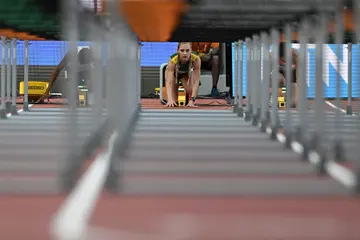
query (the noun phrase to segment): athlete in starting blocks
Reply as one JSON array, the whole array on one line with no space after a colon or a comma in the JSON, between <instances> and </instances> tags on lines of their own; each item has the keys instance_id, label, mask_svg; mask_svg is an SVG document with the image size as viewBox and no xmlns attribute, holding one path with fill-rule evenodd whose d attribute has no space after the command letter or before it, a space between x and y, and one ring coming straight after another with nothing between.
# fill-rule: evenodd
<instances>
[{"instance_id":1,"label":"athlete in starting blocks","mask_svg":"<svg viewBox=\"0 0 360 240\"><path fill-rule=\"evenodd\" d=\"M178 92L178 86L180 80L182 85L185 89L187 96L189 100L187 107L196 107L195 103L199 87L200 82L201 60L197 53L192 52L192 47L190 42L180 42L177 49L177 53L173 54L169 60L165 74L166 84L167 102L166 107L173 107L177 106Z\"/></svg>"}]
</instances>

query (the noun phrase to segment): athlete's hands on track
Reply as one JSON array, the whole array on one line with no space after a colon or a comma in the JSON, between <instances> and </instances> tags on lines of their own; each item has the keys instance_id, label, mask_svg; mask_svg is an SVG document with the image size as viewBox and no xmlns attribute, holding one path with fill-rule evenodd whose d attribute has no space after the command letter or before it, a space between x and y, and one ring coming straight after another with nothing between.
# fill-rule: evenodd
<instances>
[{"instance_id":1,"label":"athlete's hands on track","mask_svg":"<svg viewBox=\"0 0 360 240\"><path fill-rule=\"evenodd\" d=\"M189 101L189 103L185 106L188 107L197 107L197 106L193 101Z\"/></svg>"},{"instance_id":2,"label":"athlete's hands on track","mask_svg":"<svg viewBox=\"0 0 360 240\"><path fill-rule=\"evenodd\" d=\"M166 105L166 107L176 107L177 105L175 101L171 100L172 101L168 101Z\"/></svg>"}]
</instances>

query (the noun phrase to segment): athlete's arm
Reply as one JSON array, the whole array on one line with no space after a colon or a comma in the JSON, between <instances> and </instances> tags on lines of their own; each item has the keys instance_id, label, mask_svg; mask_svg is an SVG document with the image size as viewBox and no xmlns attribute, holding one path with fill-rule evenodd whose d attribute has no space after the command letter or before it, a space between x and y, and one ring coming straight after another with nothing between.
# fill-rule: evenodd
<instances>
[{"instance_id":1,"label":"athlete's arm","mask_svg":"<svg viewBox=\"0 0 360 240\"><path fill-rule=\"evenodd\" d=\"M175 82L175 72L176 68L174 63L170 60L168 63L167 68L165 73L166 87L168 99L168 101L174 101L173 90Z\"/></svg>"},{"instance_id":2,"label":"athlete's arm","mask_svg":"<svg viewBox=\"0 0 360 240\"><path fill-rule=\"evenodd\" d=\"M193 63L194 71L193 69L192 79L191 84L192 82L192 96L190 97L196 97L198 93L200 79L201 67L201 62L200 57L197 57L195 61Z\"/></svg>"}]
</instances>

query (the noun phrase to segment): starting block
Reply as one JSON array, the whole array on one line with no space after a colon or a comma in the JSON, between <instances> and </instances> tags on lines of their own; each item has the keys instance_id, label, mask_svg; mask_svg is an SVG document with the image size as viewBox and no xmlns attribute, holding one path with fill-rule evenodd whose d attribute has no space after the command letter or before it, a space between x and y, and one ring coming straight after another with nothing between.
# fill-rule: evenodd
<instances>
[{"instance_id":1,"label":"starting block","mask_svg":"<svg viewBox=\"0 0 360 240\"><path fill-rule=\"evenodd\" d=\"M49 85L49 83L47 82L33 81L29 81L28 84L28 101L32 103L37 103L38 100L42 97L43 97ZM49 103L49 99L56 98L61 98L63 94L59 93L50 93L48 97L46 98L48 101ZM24 86L25 84L23 80L19 85L19 94L20 96L24 96L25 92ZM45 99L39 102L40 103L44 103Z\"/></svg>"},{"instance_id":2,"label":"starting block","mask_svg":"<svg viewBox=\"0 0 360 240\"><path fill-rule=\"evenodd\" d=\"M179 87L178 90L178 106L186 106L186 93L184 88L183 87Z\"/></svg>"},{"instance_id":3,"label":"starting block","mask_svg":"<svg viewBox=\"0 0 360 240\"><path fill-rule=\"evenodd\" d=\"M160 88L155 88L155 95L158 96L160 95Z\"/></svg>"},{"instance_id":4,"label":"starting block","mask_svg":"<svg viewBox=\"0 0 360 240\"><path fill-rule=\"evenodd\" d=\"M88 91L87 87L83 86L78 86L78 106L83 107L88 106Z\"/></svg>"},{"instance_id":5,"label":"starting block","mask_svg":"<svg viewBox=\"0 0 360 240\"><path fill-rule=\"evenodd\" d=\"M284 95L285 97L286 93L286 87L283 87L279 90L281 91L281 95L282 96L278 97L278 107L280 108L284 108L286 107L286 103Z\"/></svg>"},{"instance_id":6,"label":"starting block","mask_svg":"<svg viewBox=\"0 0 360 240\"><path fill-rule=\"evenodd\" d=\"M284 108L286 106L285 99L284 97L278 97L278 107L280 108Z\"/></svg>"},{"instance_id":7,"label":"starting block","mask_svg":"<svg viewBox=\"0 0 360 240\"><path fill-rule=\"evenodd\" d=\"M48 82L34 81L29 81L28 84L28 98L29 102L34 102L36 101L45 94L49 84ZM19 87L19 94L20 96L24 96L25 92L25 85L24 81L21 81Z\"/></svg>"}]
</instances>

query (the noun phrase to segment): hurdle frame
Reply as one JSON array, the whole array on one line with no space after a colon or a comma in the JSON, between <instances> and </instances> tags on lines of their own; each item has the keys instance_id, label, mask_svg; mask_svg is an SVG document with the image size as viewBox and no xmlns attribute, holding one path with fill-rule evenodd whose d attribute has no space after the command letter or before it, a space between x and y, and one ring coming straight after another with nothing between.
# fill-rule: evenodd
<instances>
[{"instance_id":1,"label":"hurdle frame","mask_svg":"<svg viewBox=\"0 0 360 240\"><path fill-rule=\"evenodd\" d=\"M320 147L320 141L323 137L323 133L325 114L325 106L324 97L322 93L322 64L323 59L322 48L317 47L317 81L316 79L317 88L315 102L316 100L316 128L310 144L304 139L305 131L308 127L307 118L308 112L305 107L307 90L305 82L306 78L306 74L301 74L306 72L307 42L312 35L309 35L309 18L304 17L301 21L301 25L299 33L300 39L300 100L297 107L300 117L300 125L290 130L288 125L288 133L284 135L285 134L273 126L279 126L278 123L276 98L273 98L272 107L270 111L272 117L268 126L260 126L260 128L265 128L267 133L271 136L271 139L276 139L284 145L284 147L290 148L301 156L303 160L309 161L315 168L318 174L322 175L326 174L336 180L349 189L349 193L357 195L360 193L360 162L355 163L355 167L352 171L338 163L340 158L335 155L335 159L328 158L329 151ZM252 58L250 54L252 50L247 47L247 89L246 95L247 103L247 113L241 116L245 122L253 119L252 105L254 100L253 96L259 96L253 90L254 81L250 79L254 77L249 75ZM317 32L311 34L318 34L316 40L318 45L322 45L326 36L320 36L321 32L325 32L326 15L322 14L320 18L316 22ZM348 84L348 94L349 98L347 102L349 108L351 108L352 96L352 75L349 74L351 79ZM278 30L272 29L273 44L275 41L275 50L279 44L277 34ZM278 62L278 51L274 50L277 54L272 54L274 70ZM253 38L246 38L247 46L252 44ZM273 85L276 84L277 78L272 75ZM337 95L339 95L339 76L337 82ZM358 39L360 35L360 28L358 25L357 30ZM291 114L288 107L286 110L287 117ZM360 15L357 15L357 23L360 24ZM289 41L289 31L287 31L287 41ZM357 3L359 14L360 4ZM291 56L287 54L287 61ZM351 65L347 70L351 72ZM339 33L336 41L339 42ZM285 30L290 26L285 25ZM276 94L274 88L272 93ZM339 113L341 109L336 109ZM244 69L241 65L240 70ZM266 79L268 75L264 75Z\"/></svg>"}]
</instances>

